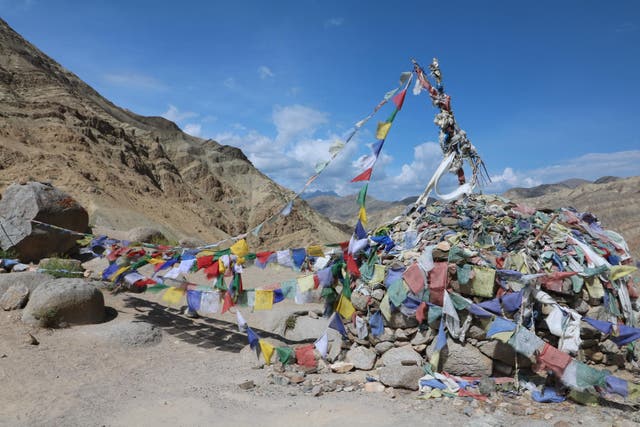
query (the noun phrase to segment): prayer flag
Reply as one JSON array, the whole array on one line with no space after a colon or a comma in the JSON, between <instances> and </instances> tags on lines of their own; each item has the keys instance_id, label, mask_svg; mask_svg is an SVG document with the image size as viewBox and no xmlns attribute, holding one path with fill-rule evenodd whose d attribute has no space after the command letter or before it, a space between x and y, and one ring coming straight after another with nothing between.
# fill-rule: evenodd
<instances>
[{"instance_id":1,"label":"prayer flag","mask_svg":"<svg viewBox=\"0 0 640 427\"><path fill-rule=\"evenodd\" d=\"M307 248L307 252L308 256L318 257L322 257L324 256L324 252L322 246L316 245L312 245Z\"/></svg>"},{"instance_id":2,"label":"prayer flag","mask_svg":"<svg viewBox=\"0 0 640 427\"><path fill-rule=\"evenodd\" d=\"M373 169L372 167L366 170L351 180L351 182L365 181L369 181L371 177Z\"/></svg>"},{"instance_id":3,"label":"prayer flag","mask_svg":"<svg viewBox=\"0 0 640 427\"><path fill-rule=\"evenodd\" d=\"M265 362L266 365L270 365L272 356L274 352L275 348L275 347L266 341L260 338L259 343L261 352L264 358Z\"/></svg>"},{"instance_id":4,"label":"prayer flag","mask_svg":"<svg viewBox=\"0 0 640 427\"><path fill-rule=\"evenodd\" d=\"M315 288L314 287L314 275L306 275L308 276L300 277L297 279L297 283L300 290L300 292L306 292L310 291Z\"/></svg>"},{"instance_id":5,"label":"prayer flag","mask_svg":"<svg viewBox=\"0 0 640 427\"><path fill-rule=\"evenodd\" d=\"M394 96L392 100L396 106L397 110L399 110L402 108L406 95L406 89L405 89L401 91L401 92Z\"/></svg>"},{"instance_id":6,"label":"prayer flag","mask_svg":"<svg viewBox=\"0 0 640 427\"><path fill-rule=\"evenodd\" d=\"M230 247L231 252L237 256L238 257L242 257L246 256L249 252L248 244L247 243L245 239L240 239Z\"/></svg>"},{"instance_id":7,"label":"prayer flag","mask_svg":"<svg viewBox=\"0 0 640 427\"><path fill-rule=\"evenodd\" d=\"M369 327L370 325L372 335L375 337L382 335L384 331L384 325L381 312L379 311L371 315L369 321Z\"/></svg>"},{"instance_id":8,"label":"prayer flag","mask_svg":"<svg viewBox=\"0 0 640 427\"><path fill-rule=\"evenodd\" d=\"M365 204L368 187L368 183L361 188L357 197L357 202L360 207L364 207Z\"/></svg>"},{"instance_id":9,"label":"prayer flag","mask_svg":"<svg viewBox=\"0 0 640 427\"><path fill-rule=\"evenodd\" d=\"M225 296L224 296L222 309L221 314L223 314L231 308L234 304L230 293L229 292L225 292Z\"/></svg>"},{"instance_id":10,"label":"prayer flag","mask_svg":"<svg viewBox=\"0 0 640 427\"><path fill-rule=\"evenodd\" d=\"M335 310L343 317L346 319L351 319L354 313L355 313L355 309L352 304L350 300L343 295L341 295Z\"/></svg>"},{"instance_id":11,"label":"prayer flag","mask_svg":"<svg viewBox=\"0 0 640 427\"><path fill-rule=\"evenodd\" d=\"M376 139L380 140L384 140L386 137L391 126L391 122L379 122L377 127L376 134Z\"/></svg>"},{"instance_id":12,"label":"prayer flag","mask_svg":"<svg viewBox=\"0 0 640 427\"><path fill-rule=\"evenodd\" d=\"M294 357L294 351L292 348L288 347L276 347L276 353L278 357L278 360L283 364L289 364L293 363Z\"/></svg>"},{"instance_id":13,"label":"prayer flag","mask_svg":"<svg viewBox=\"0 0 640 427\"><path fill-rule=\"evenodd\" d=\"M365 339L368 335L368 333L367 324L365 320L359 316L356 315L355 320L357 334L359 339Z\"/></svg>"},{"instance_id":14,"label":"prayer flag","mask_svg":"<svg viewBox=\"0 0 640 427\"><path fill-rule=\"evenodd\" d=\"M293 200L289 201L286 206L281 210L280 215L284 216L288 216L291 213L293 205Z\"/></svg>"},{"instance_id":15,"label":"prayer flag","mask_svg":"<svg viewBox=\"0 0 640 427\"><path fill-rule=\"evenodd\" d=\"M202 293L201 291L193 290L188 290L187 293L187 300L188 308L193 311L196 311L200 309L200 306Z\"/></svg>"},{"instance_id":16,"label":"prayer flag","mask_svg":"<svg viewBox=\"0 0 640 427\"><path fill-rule=\"evenodd\" d=\"M242 315L238 309L236 312L237 321L239 332L243 332L248 328L247 323L243 316Z\"/></svg>"},{"instance_id":17,"label":"prayer flag","mask_svg":"<svg viewBox=\"0 0 640 427\"><path fill-rule=\"evenodd\" d=\"M342 336L347 337L347 333L343 323L340 317L335 312L332 316L329 324L328 327L333 329L339 332Z\"/></svg>"},{"instance_id":18,"label":"prayer flag","mask_svg":"<svg viewBox=\"0 0 640 427\"><path fill-rule=\"evenodd\" d=\"M249 343L251 349L255 349L259 341L259 336L249 327L247 327L247 335Z\"/></svg>"},{"instance_id":19,"label":"prayer flag","mask_svg":"<svg viewBox=\"0 0 640 427\"><path fill-rule=\"evenodd\" d=\"M269 290L263 290L257 289L255 291L255 295L254 310L271 310L273 303L273 291Z\"/></svg>"},{"instance_id":20,"label":"prayer flag","mask_svg":"<svg viewBox=\"0 0 640 427\"><path fill-rule=\"evenodd\" d=\"M366 224L368 221L367 215L365 207L360 207L358 215L359 220L364 224Z\"/></svg>"},{"instance_id":21,"label":"prayer flag","mask_svg":"<svg viewBox=\"0 0 640 427\"><path fill-rule=\"evenodd\" d=\"M315 348L313 344L309 344L304 346L296 348L295 351L295 355L297 362L300 366L311 367L316 367L317 364L315 359L314 350Z\"/></svg>"},{"instance_id":22,"label":"prayer flag","mask_svg":"<svg viewBox=\"0 0 640 427\"><path fill-rule=\"evenodd\" d=\"M171 305L175 305L179 304L185 294L185 290L181 288L171 287L163 294L162 300L170 304Z\"/></svg>"},{"instance_id":23,"label":"prayer flag","mask_svg":"<svg viewBox=\"0 0 640 427\"><path fill-rule=\"evenodd\" d=\"M202 292L201 296L200 307L200 311L207 313L217 313L219 309L220 296L218 291L212 292Z\"/></svg>"},{"instance_id":24,"label":"prayer flag","mask_svg":"<svg viewBox=\"0 0 640 427\"><path fill-rule=\"evenodd\" d=\"M318 352L319 352L323 359L326 357L328 349L328 336L325 330L325 333L319 338L315 341L314 346Z\"/></svg>"}]
</instances>

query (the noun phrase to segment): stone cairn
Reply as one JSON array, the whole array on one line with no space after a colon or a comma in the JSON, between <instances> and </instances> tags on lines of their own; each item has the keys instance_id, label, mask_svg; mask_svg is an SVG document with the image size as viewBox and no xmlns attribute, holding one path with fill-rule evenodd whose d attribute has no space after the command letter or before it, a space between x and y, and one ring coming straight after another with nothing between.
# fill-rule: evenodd
<instances>
[{"instance_id":1,"label":"stone cairn","mask_svg":"<svg viewBox=\"0 0 640 427\"><path fill-rule=\"evenodd\" d=\"M623 238L614 232L603 230L595 216L570 209L536 210L496 196L472 195L464 199L445 204L437 202L395 219L372 234L387 234L397 246L380 255L378 262L386 266L387 278L392 271L405 271L430 251L436 269L425 275L424 292L417 294L404 285L405 302L396 308L391 304L389 317L384 320L384 333L375 337L370 333L359 339L357 327L349 321L347 328L349 339L343 342L342 353L334 355L336 360L343 359L361 369L391 365L396 357L404 365L426 363L433 352L440 320L430 315L439 308L429 304L437 293L431 283L433 271L446 265L446 290L463 296L475 303L491 300L507 292L517 291L528 287L544 291L560 305L589 318L636 326L640 319L634 278L630 275L613 279L611 265L631 266L633 262ZM514 375L516 366L522 370L531 367L535 360L516 355L511 346L486 338L485 331L488 321L472 316L465 310L458 310L463 331L457 339L447 338L447 354L440 358L440 369L455 375ZM639 346L618 346L586 322L580 322L580 348L570 353L579 360L591 364L601 364L633 371L638 368ZM362 277L357 278L351 297L357 316L366 321L385 305L385 298L391 292L384 281L371 280L372 271L362 264ZM534 300L522 305L523 309L505 316L513 320L524 315L521 320L543 340L558 347L560 338L551 333L545 320L554 306ZM489 271L491 280L478 287L476 274ZM416 311L425 308L422 323L417 320ZM522 275L530 280L526 285L521 282ZM415 306L424 301L427 307Z\"/></svg>"}]
</instances>

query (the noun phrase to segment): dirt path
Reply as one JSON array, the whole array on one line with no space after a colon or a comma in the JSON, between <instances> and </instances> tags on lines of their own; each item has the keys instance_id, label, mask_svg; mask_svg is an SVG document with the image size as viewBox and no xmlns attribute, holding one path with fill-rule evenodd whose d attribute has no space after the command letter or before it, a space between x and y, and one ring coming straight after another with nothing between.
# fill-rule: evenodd
<instances>
[{"instance_id":1,"label":"dirt path","mask_svg":"<svg viewBox=\"0 0 640 427\"><path fill-rule=\"evenodd\" d=\"M462 398L419 401L415 392L369 393L362 390L347 392L331 392L316 397L304 392L301 386L272 384L270 378L271 368L257 369L242 350L246 345L246 335L238 332L233 314L193 320L184 317L176 310L166 308L157 295L105 294L106 304L117 311L117 317L110 322L149 322L162 328L163 339L159 344L147 347L107 345L82 333L91 325L51 331L29 329L19 321L20 312L0 312L0 425L13 426L248 426L348 426L463 425L633 425L628 419L633 415L609 408L587 408L568 403L542 405L525 396L512 403L497 399L491 405ZM261 334L260 321L266 313L249 313L245 314L250 325ZM37 346L24 343L27 332L31 332L41 343ZM256 387L245 391L238 384L253 379ZM363 378L364 372L345 374L340 378Z\"/></svg>"}]
</instances>

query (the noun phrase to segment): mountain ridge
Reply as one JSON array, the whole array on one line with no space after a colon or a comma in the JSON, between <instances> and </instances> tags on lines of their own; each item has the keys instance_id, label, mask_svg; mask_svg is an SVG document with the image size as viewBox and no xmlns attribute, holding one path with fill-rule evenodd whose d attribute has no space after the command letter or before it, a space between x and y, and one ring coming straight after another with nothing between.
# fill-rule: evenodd
<instances>
[{"instance_id":1,"label":"mountain ridge","mask_svg":"<svg viewBox=\"0 0 640 427\"><path fill-rule=\"evenodd\" d=\"M109 228L124 229L140 225L154 225L174 238L187 237L211 242L247 232L281 210L294 193L277 184L255 168L240 149L187 135L175 123L160 117L145 117L117 106L20 36L0 18L0 116L5 124L0 130L0 162L2 169L0 189L15 181L38 180L50 181L79 200L88 210L94 225ZM344 241L348 236L339 228L313 210L303 200L296 200L292 214L265 224L258 238L249 235L250 242L259 247Z\"/></svg>"}]
</instances>

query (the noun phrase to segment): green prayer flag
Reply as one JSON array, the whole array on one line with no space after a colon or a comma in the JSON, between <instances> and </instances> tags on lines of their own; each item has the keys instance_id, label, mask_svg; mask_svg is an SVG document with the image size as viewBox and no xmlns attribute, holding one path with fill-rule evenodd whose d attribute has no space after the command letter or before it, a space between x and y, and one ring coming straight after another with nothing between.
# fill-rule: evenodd
<instances>
[{"instance_id":1,"label":"green prayer flag","mask_svg":"<svg viewBox=\"0 0 640 427\"><path fill-rule=\"evenodd\" d=\"M347 273L344 278L343 280L342 295L344 295L347 299L351 300L351 293L352 295L351 286L351 282L349 274Z\"/></svg>"},{"instance_id":2,"label":"green prayer flag","mask_svg":"<svg viewBox=\"0 0 640 427\"><path fill-rule=\"evenodd\" d=\"M404 282L403 278L400 278L389 285L387 294L389 295L390 302L396 307L400 307L400 306L406 298L408 290L408 286Z\"/></svg>"},{"instance_id":3,"label":"green prayer flag","mask_svg":"<svg viewBox=\"0 0 640 427\"><path fill-rule=\"evenodd\" d=\"M162 284L158 284L150 287L147 287L146 292L157 293L158 293L168 288L169 286Z\"/></svg>"},{"instance_id":4,"label":"green prayer flag","mask_svg":"<svg viewBox=\"0 0 640 427\"><path fill-rule=\"evenodd\" d=\"M367 196L368 183L364 185L360 191L357 197L357 202L360 207L364 207L365 206L366 194Z\"/></svg>"},{"instance_id":5,"label":"green prayer flag","mask_svg":"<svg viewBox=\"0 0 640 427\"><path fill-rule=\"evenodd\" d=\"M293 348L287 347L276 347L276 351L278 358L279 361L283 364L292 364L295 360Z\"/></svg>"}]
</instances>

